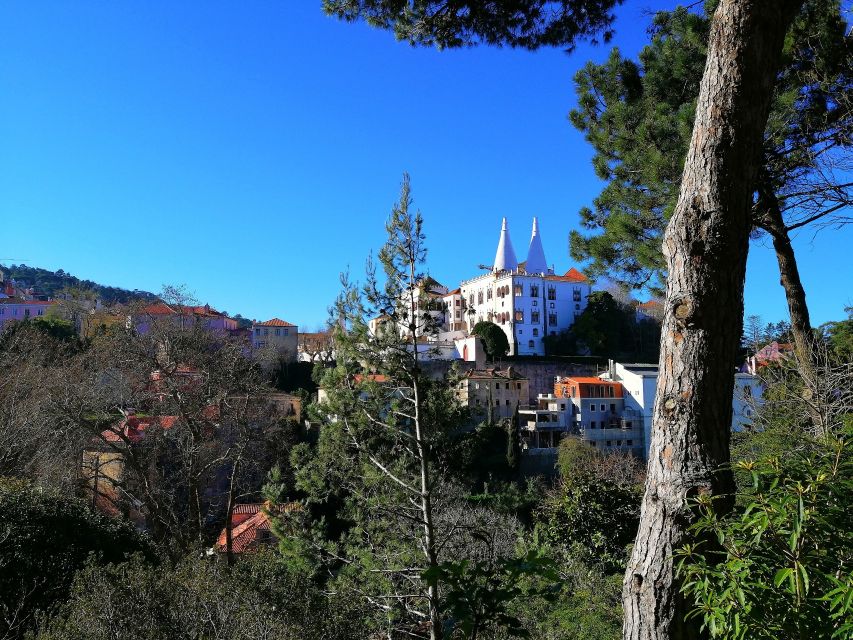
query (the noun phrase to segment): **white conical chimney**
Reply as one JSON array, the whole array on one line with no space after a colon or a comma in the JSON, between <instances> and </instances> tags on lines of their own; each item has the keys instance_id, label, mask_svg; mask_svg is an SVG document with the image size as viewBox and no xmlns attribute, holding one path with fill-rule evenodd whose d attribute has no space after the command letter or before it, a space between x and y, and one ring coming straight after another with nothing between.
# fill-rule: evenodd
<instances>
[{"instance_id":1,"label":"white conical chimney","mask_svg":"<svg viewBox=\"0 0 853 640\"><path fill-rule=\"evenodd\" d=\"M502 228L493 268L495 272L507 270L512 271L517 269L518 265L515 253L509 235L507 221L504 216L502 223Z\"/></svg>"},{"instance_id":2,"label":"white conical chimney","mask_svg":"<svg viewBox=\"0 0 853 640\"><path fill-rule=\"evenodd\" d=\"M541 240L539 233L538 220L534 216L532 232L525 269L526 273L530 274L547 273L548 269Z\"/></svg>"}]
</instances>

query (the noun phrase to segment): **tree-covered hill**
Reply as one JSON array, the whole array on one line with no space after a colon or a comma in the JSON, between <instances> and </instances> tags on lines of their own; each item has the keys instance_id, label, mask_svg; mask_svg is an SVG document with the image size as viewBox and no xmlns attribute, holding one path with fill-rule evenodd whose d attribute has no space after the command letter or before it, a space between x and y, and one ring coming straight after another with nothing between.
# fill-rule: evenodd
<instances>
[{"instance_id":1,"label":"tree-covered hill","mask_svg":"<svg viewBox=\"0 0 853 640\"><path fill-rule=\"evenodd\" d=\"M31 267L23 264L19 265L0 265L2 271L6 279L11 279L25 283L27 287L34 287L39 294L54 298L62 290L68 288L80 288L93 291L105 304L124 303L140 299L155 298L154 294L146 291L136 290L129 290L117 287L107 286L88 280L80 279L60 269L54 272L36 267Z\"/></svg>"}]
</instances>

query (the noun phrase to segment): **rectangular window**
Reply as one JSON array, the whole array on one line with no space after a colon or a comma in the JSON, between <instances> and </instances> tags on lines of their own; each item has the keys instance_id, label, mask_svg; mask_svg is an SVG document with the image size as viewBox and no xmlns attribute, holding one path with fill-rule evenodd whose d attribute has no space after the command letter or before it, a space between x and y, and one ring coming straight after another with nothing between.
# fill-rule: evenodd
<instances>
[{"instance_id":1,"label":"rectangular window","mask_svg":"<svg viewBox=\"0 0 853 640\"><path fill-rule=\"evenodd\" d=\"M499 406L500 405L500 401L499 400L495 400L495 406Z\"/></svg>"},{"instance_id":2,"label":"rectangular window","mask_svg":"<svg viewBox=\"0 0 853 640\"><path fill-rule=\"evenodd\" d=\"M275 334L276 336L280 336L281 334L281 330L280 328L276 328L275 330Z\"/></svg>"},{"instance_id":3,"label":"rectangular window","mask_svg":"<svg viewBox=\"0 0 853 640\"><path fill-rule=\"evenodd\" d=\"M581 300L581 291L579 287L575 287L573 291L573 301L578 302L582 301Z\"/></svg>"},{"instance_id":4,"label":"rectangular window","mask_svg":"<svg viewBox=\"0 0 853 640\"><path fill-rule=\"evenodd\" d=\"M548 317L548 321L550 325L556 325L558 324L557 320L557 316L556 313L550 313Z\"/></svg>"},{"instance_id":5,"label":"rectangular window","mask_svg":"<svg viewBox=\"0 0 853 640\"><path fill-rule=\"evenodd\" d=\"M540 312L538 311L532 311L531 314L531 323L535 324L540 322Z\"/></svg>"},{"instance_id":6,"label":"rectangular window","mask_svg":"<svg viewBox=\"0 0 853 640\"><path fill-rule=\"evenodd\" d=\"M484 300L483 297L483 292L482 290L478 292L477 296L477 300L478 304L482 304Z\"/></svg>"},{"instance_id":7,"label":"rectangular window","mask_svg":"<svg viewBox=\"0 0 853 640\"><path fill-rule=\"evenodd\" d=\"M553 286L549 286L548 289L547 296L548 300L556 300L556 288Z\"/></svg>"},{"instance_id":8,"label":"rectangular window","mask_svg":"<svg viewBox=\"0 0 853 640\"><path fill-rule=\"evenodd\" d=\"M632 439L628 439L626 442L626 443L628 446L632 446L633 445L633 441Z\"/></svg>"},{"instance_id":9,"label":"rectangular window","mask_svg":"<svg viewBox=\"0 0 853 640\"><path fill-rule=\"evenodd\" d=\"M606 405L602 404L600 406L601 411L604 412L606 411Z\"/></svg>"},{"instance_id":10,"label":"rectangular window","mask_svg":"<svg viewBox=\"0 0 853 640\"><path fill-rule=\"evenodd\" d=\"M43 314L43 310L39 309L37 313L38 316L42 316Z\"/></svg>"},{"instance_id":11,"label":"rectangular window","mask_svg":"<svg viewBox=\"0 0 853 640\"><path fill-rule=\"evenodd\" d=\"M517 310L515 313L515 321L519 323L524 323L524 314L523 310Z\"/></svg>"},{"instance_id":12,"label":"rectangular window","mask_svg":"<svg viewBox=\"0 0 853 640\"><path fill-rule=\"evenodd\" d=\"M520 284L514 286L514 295L518 297L523 296L523 286Z\"/></svg>"},{"instance_id":13,"label":"rectangular window","mask_svg":"<svg viewBox=\"0 0 853 640\"><path fill-rule=\"evenodd\" d=\"M533 334L535 337L539 335L539 329L537 328L533 328Z\"/></svg>"},{"instance_id":14,"label":"rectangular window","mask_svg":"<svg viewBox=\"0 0 853 640\"><path fill-rule=\"evenodd\" d=\"M260 328L256 328L255 330L255 334L256 336L260 336L261 334L261 330Z\"/></svg>"},{"instance_id":15,"label":"rectangular window","mask_svg":"<svg viewBox=\"0 0 853 640\"><path fill-rule=\"evenodd\" d=\"M493 296L493 292L491 288L489 288L486 292L486 299L488 300L492 300Z\"/></svg>"},{"instance_id":16,"label":"rectangular window","mask_svg":"<svg viewBox=\"0 0 853 640\"><path fill-rule=\"evenodd\" d=\"M456 300L455 298L455 306L460 306L461 300L457 298Z\"/></svg>"},{"instance_id":17,"label":"rectangular window","mask_svg":"<svg viewBox=\"0 0 853 640\"><path fill-rule=\"evenodd\" d=\"M591 429L593 429L597 428L597 422L595 421L591 421L590 426Z\"/></svg>"},{"instance_id":18,"label":"rectangular window","mask_svg":"<svg viewBox=\"0 0 853 640\"><path fill-rule=\"evenodd\" d=\"M283 331L283 335L285 336L289 335L289 328L284 328Z\"/></svg>"},{"instance_id":19,"label":"rectangular window","mask_svg":"<svg viewBox=\"0 0 853 640\"><path fill-rule=\"evenodd\" d=\"M591 404L590 406L590 410L591 412L595 412L596 410L596 406L595 404Z\"/></svg>"},{"instance_id":20,"label":"rectangular window","mask_svg":"<svg viewBox=\"0 0 853 640\"><path fill-rule=\"evenodd\" d=\"M610 411L615 413L615 404L610 404Z\"/></svg>"},{"instance_id":21,"label":"rectangular window","mask_svg":"<svg viewBox=\"0 0 853 640\"><path fill-rule=\"evenodd\" d=\"M539 294L539 286L536 284L531 284L530 287L530 296L534 298L538 298Z\"/></svg>"},{"instance_id":22,"label":"rectangular window","mask_svg":"<svg viewBox=\"0 0 853 640\"><path fill-rule=\"evenodd\" d=\"M266 336L267 336L269 332L268 328L264 328L263 331L263 335Z\"/></svg>"},{"instance_id":23,"label":"rectangular window","mask_svg":"<svg viewBox=\"0 0 853 640\"><path fill-rule=\"evenodd\" d=\"M509 382L505 383L505 389L509 389L509 383L507 383Z\"/></svg>"}]
</instances>

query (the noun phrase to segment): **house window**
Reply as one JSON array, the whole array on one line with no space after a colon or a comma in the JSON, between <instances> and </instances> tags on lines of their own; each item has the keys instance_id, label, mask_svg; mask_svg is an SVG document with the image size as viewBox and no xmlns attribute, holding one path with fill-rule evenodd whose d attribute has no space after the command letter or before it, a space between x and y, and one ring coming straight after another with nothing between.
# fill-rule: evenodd
<instances>
[{"instance_id":1,"label":"house window","mask_svg":"<svg viewBox=\"0 0 853 640\"><path fill-rule=\"evenodd\" d=\"M628 446L632 446L633 445L633 441L632 439L628 439L626 442L626 443Z\"/></svg>"},{"instance_id":2,"label":"house window","mask_svg":"<svg viewBox=\"0 0 853 640\"><path fill-rule=\"evenodd\" d=\"M480 290L477 295L477 300L478 304L482 304L484 300L483 296L483 292L484 291Z\"/></svg>"},{"instance_id":3,"label":"house window","mask_svg":"<svg viewBox=\"0 0 853 640\"><path fill-rule=\"evenodd\" d=\"M534 336L538 336L539 335L539 331L538 328L533 328L533 334Z\"/></svg>"},{"instance_id":4,"label":"house window","mask_svg":"<svg viewBox=\"0 0 853 640\"><path fill-rule=\"evenodd\" d=\"M578 302L582 301L581 300L581 291L579 287L575 287L573 291L573 301Z\"/></svg>"},{"instance_id":5,"label":"house window","mask_svg":"<svg viewBox=\"0 0 853 640\"><path fill-rule=\"evenodd\" d=\"M507 383L509 382L505 383L505 389L509 389L509 383Z\"/></svg>"},{"instance_id":6,"label":"house window","mask_svg":"<svg viewBox=\"0 0 853 640\"><path fill-rule=\"evenodd\" d=\"M547 296L548 300L552 300L550 301L556 300L556 289L553 285L548 287Z\"/></svg>"},{"instance_id":7,"label":"house window","mask_svg":"<svg viewBox=\"0 0 853 640\"><path fill-rule=\"evenodd\" d=\"M499 400L495 400L495 406L499 406L500 405L500 401Z\"/></svg>"},{"instance_id":8,"label":"house window","mask_svg":"<svg viewBox=\"0 0 853 640\"><path fill-rule=\"evenodd\" d=\"M500 389L500 384L501 383L497 382L495 384L495 389L498 390Z\"/></svg>"},{"instance_id":9,"label":"house window","mask_svg":"<svg viewBox=\"0 0 853 640\"><path fill-rule=\"evenodd\" d=\"M548 317L548 321L550 325L556 325L558 324L557 317L556 313L550 313Z\"/></svg>"},{"instance_id":10,"label":"house window","mask_svg":"<svg viewBox=\"0 0 853 640\"><path fill-rule=\"evenodd\" d=\"M288 336L289 334L289 328L284 328L283 330L283 334L284 336Z\"/></svg>"},{"instance_id":11,"label":"house window","mask_svg":"<svg viewBox=\"0 0 853 640\"><path fill-rule=\"evenodd\" d=\"M456 300L455 298L455 306L460 306L461 300L457 298Z\"/></svg>"},{"instance_id":12,"label":"house window","mask_svg":"<svg viewBox=\"0 0 853 640\"><path fill-rule=\"evenodd\" d=\"M516 388L520 390L521 388L521 383L516 383Z\"/></svg>"},{"instance_id":13,"label":"house window","mask_svg":"<svg viewBox=\"0 0 853 640\"><path fill-rule=\"evenodd\" d=\"M263 331L263 335L266 336L267 336L269 332L268 328L264 328Z\"/></svg>"},{"instance_id":14,"label":"house window","mask_svg":"<svg viewBox=\"0 0 853 640\"><path fill-rule=\"evenodd\" d=\"M540 322L540 312L538 311L532 311L531 314L531 323L535 324Z\"/></svg>"},{"instance_id":15,"label":"house window","mask_svg":"<svg viewBox=\"0 0 853 640\"><path fill-rule=\"evenodd\" d=\"M43 310L39 309L37 312L38 317L43 315Z\"/></svg>"},{"instance_id":16,"label":"house window","mask_svg":"<svg viewBox=\"0 0 853 640\"><path fill-rule=\"evenodd\" d=\"M486 292L486 299L488 300L492 300L493 296L493 292L491 288L488 288Z\"/></svg>"},{"instance_id":17,"label":"house window","mask_svg":"<svg viewBox=\"0 0 853 640\"><path fill-rule=\"evenodd\" d=\"M518 297L523 296L523 286L520 284L514 286L514 295Z\"/></svg>"},{"instance_id":18,"label":"house window","mask_svg":"<svg viewBox=\"0 0 853 640\"><path fill-rule=\"evenodd\" d=\"M610 404L610 411L615 413L615 404Z\"/></svg>"},{"instance_id":19,"label":"house window","mask_svg":"<svg viewBox=\"0 0 853 640\"><path fill-rule=\"evenodd\" d=\"M280 336L281 334L281 330L280 328L276 328L275 330L275 334L276 336Z\"/></svg>"},{"instance_id":20,"label":"house window","mask_svg":"<svg viewBox=\"0 0 853 640\"><path fill-rule=\"evenodd\" d=\"M595 412L596 410L596 406L595 404L591 404L590 406L590 410L591 412Z\"/></svg>"},{"instance_id":21,"label":"house window","mask_svg":"<svg viewBox=\"0 0 853 640\"><path fill-rule=\"evenodd\" d=\"M505 405L508 406L510 405L510 401L508 398L505 402Z\"/></svg>"},{"instance_id":22,"label":"house window","mask_svg":"<svg viewBox=\"0 0 853 640\"><path fill-rule=\"evenodd\" d=\"M597 428L597 422L595 421L591 421L590 426L591 429L593 429Z\"/></svg>"},{"instance_id":23,"label":"house window","mask_svg":"<svg viewBox=\"0 0 853 640\"><path fill-rule=\"evenodd\" d=\"M261 334L261 330L260 328L256 328L255 330L255 334L256 336L260 336Z\"/></svg>"},{"instance_id":24,"label":"house window","mask_svg":"<svg viewBox=\"0 0 853 640\"><path fill-rule=\"evenodd\" d=\"M524 321L524 314L523 310L517 310L515 313L515 321L518 322L523 323Z\"/></svg>"},{"instance_id":25,"label":"house window","mask_svg":"<svg viewBox=\"0 0 853 640\"><path fill-rule=\"evenodd\" d=\"M474 295L472 292L469 296L469 303L472 307L474 304Z\"/></svg>"},{"instance_id":26,"label":"house window","mask_svg":"<svg viewBox=\"0 0 853 640\"><path fill-rule=\"evenodd\" d=\"M539 296L539 286L536 284L531 284L530 287L530 296L536 298Z\"/></svg>"},{"instance_id":27,"label":"house window","mask_svg":"<svg viewBox=\"0 0 853 640\"><path fill-rule=\"evenodd\" d=\"M534 342L533 340L529 340L528 343L529 348L534 348Z\"/></svg>"},{"instance_id":28,"label":"house window","mask_svg":"<svg viewBox=\"0 0 853 640\"><path fill-rule=\"evenodd\" d=\"M600 406L601 411L604 412L606 411L606 405L602 404Z\"/></svg>"}]
</instances>

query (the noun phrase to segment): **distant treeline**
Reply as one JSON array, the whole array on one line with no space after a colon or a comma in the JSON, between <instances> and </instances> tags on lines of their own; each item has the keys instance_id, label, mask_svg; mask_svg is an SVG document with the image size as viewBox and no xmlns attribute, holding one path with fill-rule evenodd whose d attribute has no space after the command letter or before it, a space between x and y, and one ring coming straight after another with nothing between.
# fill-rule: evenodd
<instances>
[{"instance_id":1,"label":"distant treeline","mask_svg":"<svg viewBox=\"0 0 853 640\"><path fill-rule=\"evenodd\" d=\"M141 299L151 299L156 297L153 293L139 290L129 290L117 287L106 286L89 280L80 279L60 269L55 272L22 264L18 265L0 265L6 278L25 283L27 287L34 287L37 293L53 298L62 290L68 288L79 288L93 291L101 300L104 304L125 303Z\"/></svg>"}]
</instances>

